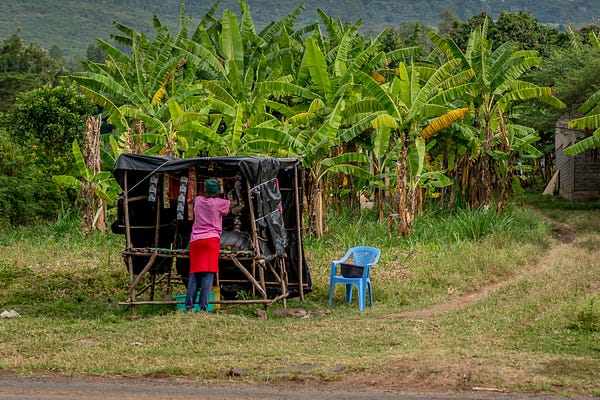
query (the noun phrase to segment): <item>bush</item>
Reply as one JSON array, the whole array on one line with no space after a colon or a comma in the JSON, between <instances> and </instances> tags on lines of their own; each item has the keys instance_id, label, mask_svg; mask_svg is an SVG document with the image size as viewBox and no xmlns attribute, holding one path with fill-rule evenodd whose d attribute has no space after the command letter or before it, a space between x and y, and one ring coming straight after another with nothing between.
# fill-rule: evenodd
<instances>
[{"instance_id":1,"label":"bush","mask_svg":"<svg viewBox=\"0 0 600 400\"><path fill-rule=\"evenodd\" d=\"M55 217L61 209L63 201L67 199L66 193L57 186L50 177L42 172L35 164L25 149L14 141L9 139L6 134L0 132L0 230L13 226L30 224L37 221Z\"/></svg>"},{"instance_id":2,"label":"bush","mask_svg":"<svg viewBox=\"0 0 600 400\"><path fill-rule=\"evenodd\" d=\"M575 330L589 332L600 332L600 302L598 296L596 296L589 299L582 301L577 305L574 318L574 322L569 325L570 328Z\"/></svg>"},{"instance_id":3,"label":"bush","mask_svg":"<svg viewBox=\"0 0 600 400\"><path fill-rule=\"evenodd\" d=\"M74 140L81 140L86 127L86 119L97 112L96 108L90 101L78 94L74 88L59 86L41 88L22 93L17 96L13 109L2 116L0 122L7 133L13 140L27 147L30 157L34 158L39 168L52 174L67 174L73 171L74 163L72 152L72 144Z\"/></svg>"}]
</instances>

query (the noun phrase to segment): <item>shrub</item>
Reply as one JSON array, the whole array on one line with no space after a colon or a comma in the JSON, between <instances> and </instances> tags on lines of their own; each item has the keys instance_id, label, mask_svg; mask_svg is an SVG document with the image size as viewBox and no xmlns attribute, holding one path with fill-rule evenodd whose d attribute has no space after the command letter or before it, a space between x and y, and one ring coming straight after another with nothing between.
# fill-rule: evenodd
<instances>
[{"instance_id":1,"label":"shrub","mask_svg":"<svg viewBox=\"0 0 600 400\"><path fill-rule=\"evenodd\" d=\"M62 201L67 199L66 193L62 190L52 181L51 177L45 174L37 167L24 148L0 132L0 230L12 226L29 224L56 216L61 208Z\"/></svg>"},{"instance_id":2,"label":"shrub","mask_svg":"<svg viewBox=\"0 0 600 400\"><path fill-rule=\"evenodd\" d=\"M579 302L575 310L574 321L569 326L570 329L588 332L600 332L600 302L598 296L593 296L595 297Z\"/></svg>"}]
</instances>

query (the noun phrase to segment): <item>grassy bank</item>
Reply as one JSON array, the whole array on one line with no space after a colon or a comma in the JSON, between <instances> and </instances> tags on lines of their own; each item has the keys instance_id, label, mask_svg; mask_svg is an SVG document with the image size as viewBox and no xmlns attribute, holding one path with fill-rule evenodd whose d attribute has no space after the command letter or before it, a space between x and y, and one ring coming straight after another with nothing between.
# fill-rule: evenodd
<instances>
[{"instance_id":1,"label":"grassy bank","mask_svg":"<svg viewBox=\"0 0 600 400\"><path fill-rule=\"evenodd\" d=\"M347 382L393 386L464 389L478 387L571 394L600 394L600 264L600 211L597 206L576 207L556 199L533 196L527 200L536 210L513 208L505 216L486 211L429 212L417 221L412 237L402 239L388 235L386 224L375 223L369 215L331 219L329 235L320 239L306 239L305 249L315 289L302 301L291 299L287 307L319 311L327 310L329 261L342 255L347 247L362 244L377 246L383 251L380 263L372 272L375 306L360 313L356 304L345 305L341 286L336 293L331 313L306 318L278 317L274 312L280 305L270 307L266 321L255 317L251 306L227 307L217 314L181 314L172 307L141 307L142 319L128 320L129 311L116 303L126 299L128 276L120 255L123 237L98 233L88 235L78 234L77 223L68 217L49 225L0 233L0 309L15 309L22 318L0 318L0 371L19 374L43 374L151 377L204 380L238 379L256 381L310 379L332 384ZM578 231L574 241L562 244L552 235L567 222ZM429 315L419 311L446 304L455 305ZM233 367L247 371L244 377L230 377Z\"/></svg>"}]
</instances>

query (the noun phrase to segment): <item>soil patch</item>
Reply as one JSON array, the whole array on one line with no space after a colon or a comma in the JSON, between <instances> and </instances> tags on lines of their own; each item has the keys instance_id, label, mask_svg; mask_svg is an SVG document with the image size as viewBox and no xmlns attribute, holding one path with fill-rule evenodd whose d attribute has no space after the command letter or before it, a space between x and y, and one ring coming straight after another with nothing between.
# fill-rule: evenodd
<instances>
[{"instance_id":1,"label":"soil patch","mask_svg":"<svg viewBox=\"0 0 600 400\"><path fill-rule=\"evenodd\" d=\"M552 229L552 234L554 238L563 244L568 244L574 241L577 236L577 232L570 226L566 224L556 224Z\"/></svg>"}]
</instances>

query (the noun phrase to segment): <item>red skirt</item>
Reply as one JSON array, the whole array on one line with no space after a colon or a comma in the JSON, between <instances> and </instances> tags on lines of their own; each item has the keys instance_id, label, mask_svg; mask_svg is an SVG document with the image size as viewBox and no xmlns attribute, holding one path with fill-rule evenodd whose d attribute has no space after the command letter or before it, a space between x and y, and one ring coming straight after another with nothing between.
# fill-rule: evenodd
<instances>
[{"instance_id":1,"label":"red skirt","mask_svg":"<svg viewBox=\"0 0 600 400\"><path fill-rule=\"evenodd\" d=\"M201 239L190 242L190 273L207 272L212 272L217 273L219 270L218 262L220 253L220 239L216 237L213 238Z\"/></svg>"}]
</instances>

